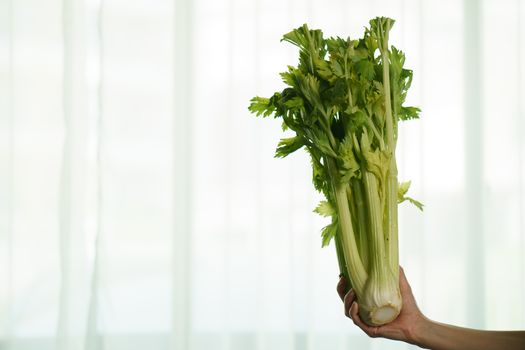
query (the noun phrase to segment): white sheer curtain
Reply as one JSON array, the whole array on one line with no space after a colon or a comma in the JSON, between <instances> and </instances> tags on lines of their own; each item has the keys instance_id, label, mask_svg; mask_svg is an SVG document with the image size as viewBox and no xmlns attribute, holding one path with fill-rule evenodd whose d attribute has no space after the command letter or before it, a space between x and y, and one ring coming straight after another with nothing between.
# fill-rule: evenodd
<instances>
[{"instance_id":1,"label":"white sheer curtain","mask_svg":"<svg viewBox=\"0 0 525 350\"><path fill-rule=\"evenodd\" d=\"M397 19L391 41L406 52L408 66L414 69L415 78L409 100L423 109L421 120L402 124L399 148L400 178L412 180L412 195L426 203L424 214L404 205L400 210L400 257L422 310L431 318L460 325L496 329L525 329L525 141L525 4L519 0L395 0L309 0L155 0L0 0L0 349L105 349L235 350L240 349L409 349L410 345L366 337L344 316L335 289L338 273L334 247L320 249L320 229L326 223L311 212L320 198L311 185L309 162L304 153L282 160L273 159L273 150L282 133L278 122L257 119L247 113L248 100L255 95L268 95L282 87L278 73L297 60L295 49L279 41L283 33L306 22L330 35L360 35L369 18L382 14Z\"/></svg>"}]
</instances>

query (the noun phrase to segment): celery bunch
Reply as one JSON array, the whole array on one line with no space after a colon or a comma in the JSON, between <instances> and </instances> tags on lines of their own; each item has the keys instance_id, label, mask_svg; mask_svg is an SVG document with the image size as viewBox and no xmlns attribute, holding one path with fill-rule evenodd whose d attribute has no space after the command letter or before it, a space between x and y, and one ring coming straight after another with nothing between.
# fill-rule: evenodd
<instances>
[{"instance_id":1,"label":"celery bunch","mask_svg":"<svg viewBox=\"0 0 525 350\"><path fill-rule=\"evenodd\" d=\"M282 128L294 132L296 136L281 139L276 150L276 157L284 157L304 147L311 156L314 187L326 197L314 211L324 216L331 217L331 223L322 230L322 245L326 246L334 238L341 273L348 278L359 299L361 318L370 325L386 324L396 318L402 306L398 283L399 276L397 207L399 202L409 200L421 209L422 204L406 196L410 182L398 184L395 152L398 134L398 121L418 118L419 108L403 106L412 78L412 71L404 67L405 57L403 52L388 44L389 32L394 22L391 18L373 18L362 39L324 38L321 30L310 30L306 24L284 35L283 40L291 43L299 48L299 63L280 74L287 87L269 98L258 97L252 98L249 110L259 116L282 118Z\"/></svg>"}]
</instances>

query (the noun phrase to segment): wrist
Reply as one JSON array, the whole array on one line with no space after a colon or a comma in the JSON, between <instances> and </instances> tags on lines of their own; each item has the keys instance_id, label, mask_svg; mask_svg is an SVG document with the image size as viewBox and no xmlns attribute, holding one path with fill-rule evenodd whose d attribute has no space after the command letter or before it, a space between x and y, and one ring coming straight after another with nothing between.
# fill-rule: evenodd
<instances>
[{"instance_id":1,"label":"wrist","mask_svg":"<svg viewBox=\"0 0 525 350\"><path fill-rule=\"evenodd\" d=\"M419 318L418 316L417 322L414 322L413 328L409 331L408 338L409 343L418 346L422 348L428 348L427 339L428 334L430 334L433 323L434 322L421 314Z\"/></svg>"}]
</instances>

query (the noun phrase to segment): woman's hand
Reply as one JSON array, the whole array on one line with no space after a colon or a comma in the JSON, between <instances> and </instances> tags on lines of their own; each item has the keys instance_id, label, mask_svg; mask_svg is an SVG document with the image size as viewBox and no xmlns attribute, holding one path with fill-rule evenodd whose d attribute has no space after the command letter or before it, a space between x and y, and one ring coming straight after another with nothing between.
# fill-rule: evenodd
<instances>
[{"instance_id":1,"label":"woman's hand","mask_svg":"<svg viewBox=\"0 0 525 350\"><path fill-rule=\"evenodd\" d=\"M409 284L406 279L404 272L400 267L400 288L403 304L400 314L395 320L382 326L374 327L367 325L359 318L358 309L358 301L352 289L345 295L347 284L345 279L341 278L337 287L337 291L344 303L345 314L370 337L382 337L407 342L426 349L445 350L492 350L496 349L515 350L525 350L525 331L488 331L464 328L436 322L430 320L423 315L417 306Z\"/></svg>"},{"instance_id":2,"label":"woman's hand","mask_svg":"<svg viewBox=\"0 0 525 350\"><path fill-rule=\"evenodd\" d=\"M400 266L400 278L399 276L400 290L403 304L402 309L398 317L393 321L387 324L380 326L370 326L364 323L360 318L358 312L359 308L358 301L352 288L346 295L344 293L347 283L346 279L342 276L337 286L338 293L344 303L345 315L353 320L354 324L361 328L367 335L374 338L381 337L408 342L414 344L418 343L419 338L422 329L429 320L422 314L417 305L410 286L405 276L403 269Z\"/></svg>"}]
</instances>

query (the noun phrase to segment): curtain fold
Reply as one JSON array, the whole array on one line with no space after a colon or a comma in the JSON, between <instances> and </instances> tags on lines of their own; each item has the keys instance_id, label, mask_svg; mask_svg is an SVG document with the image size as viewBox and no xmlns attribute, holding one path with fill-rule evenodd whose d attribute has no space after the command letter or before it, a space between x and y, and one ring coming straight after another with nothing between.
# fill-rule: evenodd
<instances>
[{"instance_id":1,"label":"curtain fold","mask_svg":"<svg viewBox=\"0 0 525 350\"><path fill-rule=\"evenodd\" d=\"M468 277L467 290L467 313L469 323L478 328L485 328L485 263L484 257L485 243L485 228L480 218L484 217L485 207L484 202L486 198L484 191L484 161L483 157L485 117L481 102L485 95L483 87L484 82L483 75L483 53L482 30L483 26L482 7L482 2L467 0L464 5L464 46L465 50L464 59L465 75L464 79L465 109L465 176L466 198L466 224L468 228L467 241L469 241L466 264L466 273Z\"/></svg>"},{"instance_id":2,"label":"curtain fold","mask_svg":"<svg viewBox=\"0 0 525 350\"><path fill-rule=\"evenodd\" d=\"M518 96L523 96L525 92L525 8L522 1L517 0L516 5L517 9L516 13L517 21L517 26L516 45L518 48L517 63L518 61ZM518 148L520 162L518 175L519 189L519 222L521 243L520 250L525 252L525 210L524 199L522 195L524 192L524 183L525 177L523 176L525 170L524 153L523 147ZM517 99L518 103L518 126L517 131L520 137L525 131L525 102L521 99ZM521 254L520 289L525 291L525 254ZM525 300L522 299L521 308L521 323L525 325Z\"/></svg>"},{"instance_id":3,"label":"curtain fold","mask_svg":"<svg viewBox=\"0 0 525 350\"><path fill-rule=\"evenodd\" d=\"M192 191L195 187L192 176L192 138L198 135L193 128L192 117L194 110L194 104L199 102L199 96L194 94L194 83L192 78L194 70L193 53L194 48L193 39L194 26L193 21L193 3L185 0L176 0L174 4L173 43L172 53L173 57L173 146L174 152L172 170L174 183L172 196L174 201L173 221L172 286L173 296L171 333L170 338L170 350L192 349L191 326L192 322L191 311L194 300L191 295L193 278L191 274L192 258L192 235L193 206Z\"/></svg>"},{"instance_id":4,"label":"curtain fold","mask_svg":"<svg viewBox=\"0 0 525 350\"><path fill-rule=\"evenodd\" d=\"M100 35L89 38L88 24L94 23L93 32L99 32L101 3L70 0L63 0L61 4L62 30L62 137L60 174L58 178L59 186L58 200L59 232L57 252L59 256L57 271L60 277L60 284L57 296L56 349L103 349L97 338L97 306L98 300L99 252L103 207L101 183L101 151L103 143L102 118L99 100L101 91L100 68L101 59L94 65L92 57L100 52ZM96 200L90 204L90 195ZM90 182L94 191L90 194ZM89 77L87 71L92 73Z\"/></svg>"},{"instance_id":5,"label":"curtain fold","mask_svg":"<svg viewBox=\"0 0 525 350\"><path fill-rule=\"evenodd\" d=\"M0 2L0 34L3 45L0 46L0 73L2 77L0 81L0 114L4 117L0 118L0 146L2 151L0 155L1 164L0 169L0 192L1 196L0 205L0 275L2 279L2 286L0 290L0 309L5 310L0 316L0 332L5 349L12 349L11 341L13 333L12 323L13 287L13 256L12 252L13 244L12 230L13 224L13 196L14 174L13 170L14 156L13 84L14 80L13 71L13 0Z\"/></svg>"}]
</instances>

